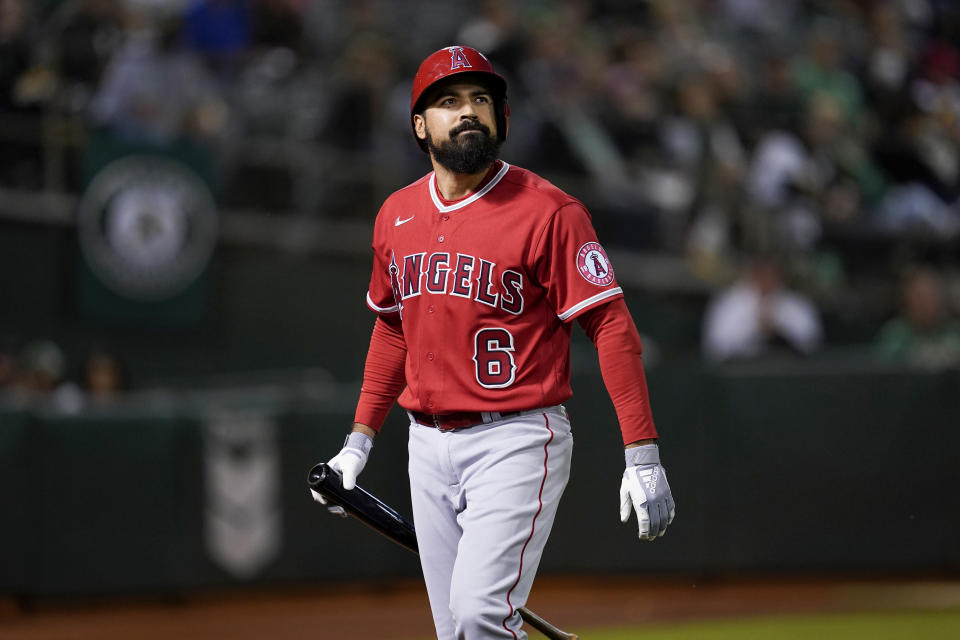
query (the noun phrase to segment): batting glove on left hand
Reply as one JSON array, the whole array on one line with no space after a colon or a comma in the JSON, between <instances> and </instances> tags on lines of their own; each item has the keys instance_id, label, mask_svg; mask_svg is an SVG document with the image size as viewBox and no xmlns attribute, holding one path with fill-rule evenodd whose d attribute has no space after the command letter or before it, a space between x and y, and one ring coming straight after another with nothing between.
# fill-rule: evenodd
<instances>
[{"instance_id":1,"label":"batting glove on left hand","mask_svg":"<svg viewBox=\"0 0 960 640\"><path fill-rule=\"evenodd\" d=\"M355 488L357 477L366 465L369 453L373 445L373 440L368 436L359 432L351 432L347 437L341 450L337 455L329 460L327 464L341 475L344 490L351 490ZM331 513L346 517L346 513L341 506L332 505L327 507ZM327 501L322 495L311 489L311 493L314 500L326 506Z\"/></svg>"},{"instance_id":2,"label":"batting glove on left hand","mask_svg":"<svg viewBox=\"0 0 960 640\"><path fill-rule=\"evenodd\" d=\"M625 450L626 467L620 489L620 517L622 522L628 522L632 510L637 512L640 539L651 541L664 534L675 515L675 505L663 466L660 464L659 451L657 444L650 444Z\"/></svg>"}]
</instances>

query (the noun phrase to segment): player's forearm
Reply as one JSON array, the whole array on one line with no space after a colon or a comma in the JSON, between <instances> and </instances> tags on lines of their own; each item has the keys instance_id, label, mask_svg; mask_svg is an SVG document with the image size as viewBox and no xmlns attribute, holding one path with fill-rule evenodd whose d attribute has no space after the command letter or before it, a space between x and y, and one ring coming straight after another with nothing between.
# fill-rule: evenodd
<instances>
[{"instance_id":1,"label":"player's forearm","mask_svg":"<svg viewBox=\"0 0 960 640\"><path fill-rule=\"evenodd\" d=\"M626 443L625 446L626 449L633 448L649 444L657 444L657 438L646 438L638 441Z\"/></svg>"},{"instance_id":2,"label":"player's forearm","mask_svg":"<svg viewBox=\"0 0 960 640\"><path fill-rule=\"evenodd\" d=\"M355 422L352 426L351 432L361 433L372 439L376 438L377 431L368 425L357 422Z\"/></svg>"},{"instance_id":3,"label":"player's forearm","mask_svg":"<svg viewBox=\"0 0 960 640\"><path fill-rule=\"evenodd\" d=\"M597 348L602 377L615 408L621 428L625 445L629 447L655 442L657 433L652 417L645 375L642 362L642 345L634 324L624 301L620 298L582 315L579 320L585 331Z\"/></svg>"},{"instance_id":4,"label":"player's forearm","mask_svg":"<svg viewBox=\"0 0 960 640\"><path fill-rule=\"evenodd\" d=\"M605 349L602 341L597 345L602 376L618 417L625 445L638 446L655 442L658 435L652 416L645 374L639 352L625 353L610 349Z\"/></svg>"},{"instance_id":5,"label":"player's forearm","mask_svg":"<svg viewBox=\"0 0 960 640\"><path fill-rule=\"evenodd\" d=\"M378 317L373 330L364 369L364 378L354 420L354 431L359 431L358 427L372 431L371 437L380 429L388 413L405 385L405 376L404 369L407 350L399 323L391 323Z\"/></svg>"}]
</instances>

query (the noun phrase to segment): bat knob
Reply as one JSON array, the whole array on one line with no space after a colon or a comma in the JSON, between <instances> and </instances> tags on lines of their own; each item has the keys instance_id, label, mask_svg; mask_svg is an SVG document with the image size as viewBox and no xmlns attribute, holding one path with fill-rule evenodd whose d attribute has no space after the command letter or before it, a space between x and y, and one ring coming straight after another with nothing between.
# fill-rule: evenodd
<instances>
[{"instance_id":1,"label":"bat knob","mask_svg":"<svg viewBox=\"0 0 960 640\"><path fill-rule=\"evenodd\" d=\"M329 473L329 468L326 463L318 463L310 471L308 475L308 483L311 488L315 487L326 479Z\"/></svg>"}]
</instances>

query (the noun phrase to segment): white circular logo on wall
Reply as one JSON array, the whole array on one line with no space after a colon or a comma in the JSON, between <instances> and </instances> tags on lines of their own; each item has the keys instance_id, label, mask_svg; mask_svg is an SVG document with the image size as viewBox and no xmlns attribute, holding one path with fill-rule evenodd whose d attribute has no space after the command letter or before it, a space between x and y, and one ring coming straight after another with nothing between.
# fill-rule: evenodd
<instances>
[{"instance_id":1,"label":"white circular logo on wall","mask_svg":"<svg viewBox=\"0 0 960 640\"><path fill-rule=\"evenodd\" d=\"M614 279L613 269L608 258L600 244L596 242L588 242L581 247L577 256L577 269L587 281L599 286L605 286L611 284Z\"/></svg>"},{"instance_id":2,"label":"white circular logo on wall","mask_svg":"<svg viewBox=\"0 0 960 640\"><path fill-rule=\"evenodd\" d=\"M203 181L185 165L168 158L148 156L129 156L110 163L97 174L81 199L78 214L78 234L81 250L90 268L109 289L124 296L141 301L161 301L180 293L201 274L209 262L216 244L217 220L214 198Z\"/></svg>"}]
</instances>

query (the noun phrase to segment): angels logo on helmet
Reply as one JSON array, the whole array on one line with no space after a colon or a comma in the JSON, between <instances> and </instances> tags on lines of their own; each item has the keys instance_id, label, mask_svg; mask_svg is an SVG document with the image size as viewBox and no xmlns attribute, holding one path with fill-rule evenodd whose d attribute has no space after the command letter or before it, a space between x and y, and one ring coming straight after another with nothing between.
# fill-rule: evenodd
<instances>
[{"instance_id":1,"label":"angels logo on helmet","mask_svg":"<svg viewBox=\"0 0 960 640\"><path fill-rule=\"evenodd\" d=\"M473 68L464 52L463 47L450 47L451 57L451 71L456 69L465 67L468 68Z\"/></svg>"}]
</instances>

